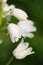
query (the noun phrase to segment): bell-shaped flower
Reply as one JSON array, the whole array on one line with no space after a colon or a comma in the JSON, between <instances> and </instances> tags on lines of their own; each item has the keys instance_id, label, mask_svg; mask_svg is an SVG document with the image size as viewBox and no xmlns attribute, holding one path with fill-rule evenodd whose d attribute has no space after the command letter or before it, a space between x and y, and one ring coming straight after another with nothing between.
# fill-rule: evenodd
<instances>
[{"instance_id":1,"label":"bell-shaped flower","mask_svg":"<svg viewBox=\"0 0 43 65\"><path fill-rule=\"evenodd\" d=\"M13 43L17 42L19 39L20 37L21 39L21 33L19 32L19 28L16 24L10 23L12 24L9 24L7 28L10 35L10 37Z\"/></svg>"},{"instance_id":2,"label":"bell-shaped flower","mask_svg":"<svg viewBox=\"0 0 43 65\"><path fill-rule=\"evenodd\" d=\"M13 53L13 57L14 55L16 59L24 59L25 57L34 53L34 51L32 51L32 47L29 47L29 43L25 42L24 42L23 38L22 40L19 45L18 45L16 49L14 49Z\"/></svg>"},{"instance_id":3,"label":"bell-shaped flower","mask_svg":"<svg viewBox=\"0 0 43 65\"><path fill-rule=\"evenodd\" d=\"M31 38L34 37L33 33L31 33L36 31L36 27L35 27L33 22L31 20L27 20L25 21L19 21L18 24L17 24L21 31L21 33L23 37L27 37Z\"/></svg>"},{"instance_id":4,"label":"bell-shaped flower","mask_svg":"<svg viewBox=\"0 0 43 65\"><path fill-rule=\"evenodd\" d=\"M3 8L3 17L10 16L12 15L12 12L15 7L16 6L12 5L5 4Z\"/></svg>"},{"instance_id":5,"label":"bell-shaped flower","mask_svg":"<svg viewBox=\"0 0 43 65\"><path fill-rule=\"evenodd\" d=\"M13 16L17 18L19 20L26 20L28 16L25 11L24 11L20 9L14 7L16 6L12 5L8 5L7 2L6 4L7 0L3 1L5 0L2 1L6 3L5 4L4 3L2 7L3 13L3 15L1 16L6 17L11 16L9 17Z\"/></svg>"},{"instance_id":6,"label":"bell-shaped flower","mask_svg":"<svg viewBox=\"0 0 43 65\"><path fill-rule=\"evenodd\" d=\"M7 2L3 7L3 17L10 16L11 16L11 15L15 17L19 20L26 20L28 16L25 11L24 11L20 9L14 7L16 6L12 5L8 5Z\"/></svg>"},{"instance_id":7,"label":"bell-shaped flower","mask_svg":"<svg viewBox=\"0 0 43 65\"><path fill-rule=\"evenodd\" d=\"M35 27L33 22L31 20L27 20L25 21L19 21L17 25L12 23L8 25L8 31L10 35L10 37L13 43L19 40L19 37L20 39L23 35L24 39L26 37L33 38L34 36L35 35L31 32L35 32L36 31L36 27Z\"/></svg>"},{"instance_id":8,"label":"bell-shaped flower","mask_svg":"<svg viewBox=\"0 0 43 65\"><path fill-rule=\"evenodd\" d=\"M19 20L26 20L28 16L27 15L23 10L16 8L15 7L12 14L15 16L13 17L15 17Z\"/></svg>"}]
</instances>

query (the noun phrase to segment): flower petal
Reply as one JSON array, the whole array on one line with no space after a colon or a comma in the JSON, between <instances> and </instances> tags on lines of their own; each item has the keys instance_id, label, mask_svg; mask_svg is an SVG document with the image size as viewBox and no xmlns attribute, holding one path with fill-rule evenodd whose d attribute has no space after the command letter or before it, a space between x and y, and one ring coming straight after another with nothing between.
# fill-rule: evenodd
<instances>
[{"instance_id":1,"label":"flower petal","mask_svg":"<svg viewBox=\"0 0 43 65\"><path fill-rule=\"evenodd\" d=\"M3 7L3 11L6 12L10 10L15 8L15 6L13 5L4 4L6 5Z\"/></svg>"},{"instance_id":2,"label":"flower petal","mask_svg":"<svg viewBox=\"0 0 43 65\"><path fill-rule=\"evenodd\" d=\"M27 42L24 42L23 38L22 40L15 50L13 51L13 54L15 56L16 59L22 59L25 58L26 56L34 53L34 51L32 51L32 47L29 47L29 44ZM29 48L28 47L29 47Z\"/></svg>"},{"instance_id":3,"label":"flower petal","mask_svg":"<svg viewBox=\"0 0 43 65\"><path fill-rule=\"evenodd\" d=\"M10 35L10 37L13 43L18 41L19 39L20 37L21 39L21 32L20 34L19 29L17 25L12 23L10 24L9 24L7 28Z\"/></svg>"},{"instance_id":4,"label":"flower petal","mask_svg":"<svg viewBox=\"0 0 43 65\"><path fill-rule=\"evenodd\" d=\"M16 59L22 59L26 57L28 52L28 51L23 50L23 51L17 53L13 53L13 55L14 55Z\"/></svg>"},{"instance_id":5,"label":"flower petal","mask_svg":"<svg viewBox=\"0 0 43 65\"><path fill-rule=\"evenodd\" d=\"M26 56L34 53L35 52L31 52L32 48L31 47L29 48L28 49L16 52L14 53L13 51L13 55L14 55L16 59L22 59L26 57Z\"/></svg>"},{"instance_id":6,"label":"flower petal","mask_svg":"<svg viewBox=\"0 0 43 65\"><path fill-rule=\"evenodd\" d=\"M3 17L11 16L9 17L11 17L13 10L15 7L16 6L12 5L5 4L5 6L3 8Z\"/></svg>"},{"instance_id":7,"label":"flower petal","mask_svg":"<svg viewBox=\"0 0 43 65\"><path fill-rule=\"evenodd\" d=\"M13 52L14 52L18 51L16 52L21 51L27 49L29 47L29 43L25 42L25 44L23 38L20 43L17 47Z\"/></svg>"},{"instance_id":8,"label":"flower petal","mask_svg":"<svg viewBox=\"0 0 43 65\"><path fill-rule=\"evenodd\" d=\"M33 38L34 36L34 34L30 33L28 33L22 32L22 36L25 38L26 37Z\"/></svg>"},{"instance_id":9,"label":"flower petal","mask_svg":"<svg viewBox=\"0 0 43 65\"><path fill-rule=\"evenodd\" d=\"M13 14L17 19L22 20L26 20L28 16L27 15L23 10L16 8L15 8L13 12Z\"/></svg>"},{"instance_id":10,"label":"flower petal","mask_svg":"<svg viewBox=\"0 0 43 65\"><path fill-rule=\"evenodd\" d=\"M28 19L28 22L27 19L24 23L24 21L20 21L18 24L18 25L21 29L22 31L27 32L32 32L36 31L36 27L32 25L34 24L31 22L30 23Z\"/></svg>"}]
</instances>

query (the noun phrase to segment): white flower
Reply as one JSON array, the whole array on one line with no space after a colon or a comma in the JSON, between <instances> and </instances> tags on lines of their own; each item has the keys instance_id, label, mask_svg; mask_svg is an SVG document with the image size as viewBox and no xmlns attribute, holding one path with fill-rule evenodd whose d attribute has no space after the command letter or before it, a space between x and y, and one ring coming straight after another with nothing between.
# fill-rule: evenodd
<instances>
[{"instance_id":1,"label":"white flower","mask_svg":"<svg viewBox=\"0 0 43 65\"><path fill-rule=\"evenodd\" d=\"M16 8L15 7L12 13L14 16L15 17L20 20L26 20L28 16L27 15L23 10Z\"/></svg>"},{"instance_id":2,"label":"white flower","mask_svg":"<svg viewBox=\"0 0 43 65\"><path fill-rule=\"evenodd\" d=\"M21 33L23 37L27 37L31 38L34 37L33 33L31 33L36 31L36 27L35 27L33 22L31 20L27 20L25 21L19 21L18 24L17 24L20 29Z\"/></svg>"},{"instance_id":3,"label":"white flower","mask_svg":"<svg viewBox=\"0 0 43 65\"><path fill-rule=\"evenodd\" d=\"M15 7L16 6L12 5L5 4L3 8L3 17L10 16L12 15L12 12Z\"/></svg>"},{"instance_id":4,"label":"white flower","mask_svg":"<svg viewBox=\"0 0 43 65\"><path fill-rule=\"evenodd\" d=\"M35 27L33 22L31 20L27 20L25 21L20 21L17 25L12 23L8 25L8 31L10 35L10 37L13 43L18 41L20 37L21 39L22 35L25 39L25 37L33 38L34 36L35 35L31 32L35 32L36 31L36 27Z\"/></svg>"},{"instance_id":5,"label":"white flower","mask_svg":"<svg viewBox=\"0 0 43 65\"><path fill-rule=\"evenodd\" d=\"M17 18L19 20L26 20L28 16L27 16L26 12L25 12L22 10L17 8L16 9L14 5L9 5L5 2L7 2L7 0L3 0L3 7L2 5L3 15L2 16L6 18L7 16L11 16L9 17L13 16ZM5 3L5 4L4 5L4 3ZM8 18L7 17L7 19L8 19Z\"/></svg>"},{"instance_id":6,"label":"white flower","mask_svg":"<svg viewBox=\"0 0 43 65\"><path fill-rule=\"evenodd\" d=\"M27 16L26 12L25 12L22 10L17 8L16 9L14 5L8 5L6 2L3 6L3 17L10 16L11 16L11 15L15 17L19 20L26 20L28 16Z\"/></svg>"},{"instance_id":7,"label":"white flower","mask_svg":"<svg viewBox=\"0 0 43 65\"><path fill-rule=\"evenodd\" d=\"M26 42L24 42L24 40L22 39L21 43L18 45L17 48L13 51L13 54L15 56L16 59L24 59L27 56L34 53L34 51L32 51L32 47L29 47L29 43ZM29 47L29 48L28 47Z\"/></svg>"},{"instance_id":8,"label":"white flower","mask_svg":"<svg viewBox=\"0 0 43 65\"><path fill-rule=\"evenodd\" d=\"M18 41L19 39L20 37L21 39L21 33L19 32L19 28L16 24L10 23L12 24L9 24L7 28L10 35L10 37L13 43Z\"/></svg>"},{"instance_id":9,"label":"white flower","mask_svg":"<svg viewBox=\"0 0 43 65\"><path fill-rule=\"evenodd\" d=\"M9 5L6 3L3 7L3 17L7 19L6 20L10 21L11 19L12 14L13 10L15 7L14 5Z\"/></svg>"}]
</instances>

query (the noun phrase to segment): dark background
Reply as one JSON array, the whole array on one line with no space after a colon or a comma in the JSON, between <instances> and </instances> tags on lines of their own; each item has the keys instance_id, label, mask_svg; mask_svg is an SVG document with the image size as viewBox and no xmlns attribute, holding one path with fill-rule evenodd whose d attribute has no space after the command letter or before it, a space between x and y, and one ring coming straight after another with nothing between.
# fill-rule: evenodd
<instances>
[{"instance_id":1,"label":"dark background","mask_svg":"<svg viewBox=\"0 0 43 65\"><path fill-rule=\"evenodd\" d=\"M43 0L8 0L7 4L8 2L9 6L10 4L14 4L16 7L21 9L25 11L28 15L29 16L28 19L30 19L34 21L36 28L37 26L37 31L33 34L36 36L32 39L27 38L24 40L29 42L31 47L33 47L33 49L35 52L35 54L28 56L24 59L23 60L19 60L15 59L15 56L14 58L10 65L43 65ZM14 44L13 45L10 39L8 35L7 37L5 33L7 32L7 30L5 31L1 31L0 29L0 38L4 39L3 40L2 44L0 44L0 65L6 65L6 63L10 60L12 56L12 52L19 42L18 42ZM10 21L16 23L16 20L12 19L12 21Z\"/></svg>"}]
</instances>

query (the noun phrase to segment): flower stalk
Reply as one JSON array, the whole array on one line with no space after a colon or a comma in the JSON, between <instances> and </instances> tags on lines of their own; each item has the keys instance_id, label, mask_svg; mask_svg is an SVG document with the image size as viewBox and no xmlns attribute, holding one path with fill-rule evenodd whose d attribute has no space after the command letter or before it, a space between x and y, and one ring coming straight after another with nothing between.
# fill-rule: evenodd
<instances>
[{"instance_id":1,"label":"flower stalk","mask_svg":"<svg viewBox=\"0 0 43 65\"><path fill-rule=\"evenodd\" d=\"M10 65L10 64L14 58L15 57L11 57L11 58L6 65Z\"/></svg>"},{"instance_id":2,"label":"flower stalk","mask_svg":"<svg viewBox=\"0 0 43 65\"><path fill-rule=\"evenodd\" d=\"M0 25L2 25L2 12L3 14L2 5L2 1L0 1Z\"/></svg>"}]
</instances>

